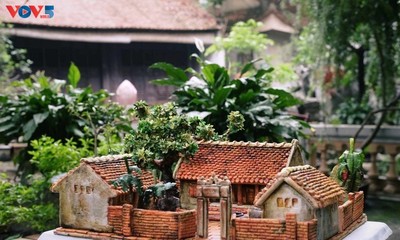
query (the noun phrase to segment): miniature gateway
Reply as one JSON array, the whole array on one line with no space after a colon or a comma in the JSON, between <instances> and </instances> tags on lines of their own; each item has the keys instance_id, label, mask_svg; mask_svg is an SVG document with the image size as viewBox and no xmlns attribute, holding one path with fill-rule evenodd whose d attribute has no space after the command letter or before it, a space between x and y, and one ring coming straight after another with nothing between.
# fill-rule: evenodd
<instances>
[{"instance_id":1,"label":"miniature gateway","mask_svg":"<svg viewBox=\"0 0 400 240\"><path fill-rule=\"evenodd\" d=\"M367 220L363 212L363 192L346 194L337 183L314 168L303 163L296 139L290 143L275 144L271 143L227 142L200 142L198 151L190 162L180 164L177 174L178 184L180 188L182 208L174 212L142 209L138 209L136 204L127 202L127 194L120 189L116 189L109 183L125 173L125 159L131 155L121 155L82 159L80 166L73 170L53 185L52 190L60 193L60 228L55 230L55 234L96 239L194 239L198 235L207 239L207 227L209 216L208 212L216 211L221 212L221 239L341 239ZM144 172L141 179L146 187L153 184L153 179L150 173ZM219 197L221 206L216 208L211 204L207 203ZM232 201L234 213L238 209L245 214L241 217L232 216ZM258 214L247 214L249 209L259 207ZM202 175L206 179L214 174L213 181L198 180ZM219 181L216 175L224 181Z\"/></svg>"}]
</instances>

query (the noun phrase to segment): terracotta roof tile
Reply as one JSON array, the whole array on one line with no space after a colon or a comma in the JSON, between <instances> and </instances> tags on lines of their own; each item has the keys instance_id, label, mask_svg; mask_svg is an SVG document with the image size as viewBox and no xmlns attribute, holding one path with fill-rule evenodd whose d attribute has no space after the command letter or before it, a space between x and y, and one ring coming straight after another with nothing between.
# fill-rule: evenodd
<instances>
[{"instance_id":1,"label":"terracotta roof tile","mask_svg":"<svg viewBox=\"0 0 400 240\"><path fill-rule=\"evenodd\" d=\"M280 185L284 181L286 182L294 188L299 192L305 191L316 203L320 207L324 207L332 204L336 202L345 196L345 191L333 180L315 168L308 165L292 167L287 167L283 169L271 183L266 186L261 192L256 195L255 201L256 205L260 205L261 201L265 201L272 192L271 191Z\"/></svg>"},{"instance_id":2,"label":"terracotta roof tile","mask_svg":"<svg viewBox=\"0 0 400 240\"><path fill-rule=\"evenodd\" d=\"M265 185L282 169L287 165L294 144L290 143L261 143L257 142L253 143L247 142L209 142L199 142L199 150L190 161L182 163L177 174L177 179L184 180L196 180L202 177L206 177L210 176L214 173L220 177L227 176L232 183L251 184L260 184Z\"/></svg>"},{"instance_id":3,"label":"terracotta roof tile","mask_svg":"<svg viewBox=\"0 0 400 240\"><path fill-rule=\"evenodd\" d=\"M89 166L103 179L111 186L110 182L117 179L122 175L126 174L126 168L124 159L132 157L130 154L124 154L122 155L113 155L91 158L84 158L80 161L85 163ZM141 176L143 185L146 189L149 186L154 185L154 180L153 176L150 172L146 171L142 171L142 175ZM128 162L131 167L132 165L132 161L129 160Z\"/></svg>"},{"instance_id":4,"label":"terracotta roof tile","mask_svg":"<svg viewBox=\"0 0 400 240\"><path fill-rule=\"evenodd\" d=\"M74 173L75 169L79 168L83 164L87 165L95 171L111 188L116 190L117 194L122 194L123 192L121 188L115 189L111 182L112 181L117 179L126 173L125 160L123 159L130 158L131 155L127 154L121 155L115 155L103 156L99 157L85 158L81 159L81 165L74 169L68 172L65 176L61 178L51 186L52 191L55 191L57 185L69 176ZM143 187L146 188L154 184L154 180L153 176L150 172L146 171L142 171L141 180L142 178ZM128 161L129 165L132 166L132 161Z\"/></svg>"},{"instance_id":5,"label":"terracotta roof tile","mask_svg":"<svg viewBox=\"0 0 400 240\"><path fill-rule=\"evenodd\" d=\"M194 0L117 0L119 1L105 0L98 1L90 0L72 0L60 1L30 0L28 5L54 5L54 17L49 19L31 16L27 18L22 18L18 16L12 18L6 8L5 5L23 5L27 2L24 0L4 0L0 2L0 17L3 22L18 24L52 27L91 29L125 29L148 30L194 31L213 30L217 29L217 24L215 18L204 9ZM44 15L44 10L39 13Z\"/></svg>"}]
</instances>

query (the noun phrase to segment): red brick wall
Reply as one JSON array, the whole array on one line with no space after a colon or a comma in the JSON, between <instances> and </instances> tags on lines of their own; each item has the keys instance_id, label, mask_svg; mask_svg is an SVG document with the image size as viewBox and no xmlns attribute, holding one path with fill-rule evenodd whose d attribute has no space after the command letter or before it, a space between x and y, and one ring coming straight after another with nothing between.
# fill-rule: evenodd
<instances>
[{"instance_id":1,"label":"red brick wall","mask_svg":"<svg viewBox=\"0 0 400 240\"><path fill-rule=\"evenodd\" d=\"M274 219L258 218L234 218L234 235L236 240L246 239L251 240L263 240L261 239L270 240L286 240L290 239L297 240L312 240L317 239L317 220L315 219L311 221L303 222L297 222L296 214L292 213L288 213L285 220Z\"/></svg>"},{"instance_id":2,"label":"red brick wall","mask_svg":"<svg viewBox=\"0 0 400 240\"><path fill-rule=\"evenodd\" d=\"M195 236L196 230L197 232L196 215L196 211L194 210L192 211L183 211L178 215L179 219L178 232L178 238L180 239L189 238Z\"/></svg>"},{"instance_id":3,"label":"red brick wall","mask_svg":"<svg viewBox=\"0 0 400 240\"><path fill-rule=\"evenodd\" d=\"M133 236L156 239L180 239L187 238L195 236L196 228L196 214L195 210L173 212L152 210L134 209L133 212L133 223L132 221Z\"/></svg>"},{"instance_id":4,"label":"red brick wall","mask_svg":"<svg viewBox=\"0 0 400 240\"><path fill-rule=\"evenodd\" d=\"M131 215L133 207L133 206L129 204L125 204L122 206L109 206L108 209L108 224L114 228L113 232L117 234L120 234L126 236L130 236L131 234Z\"/></svg>"},{"instance_id":5,"label":"red brick wall","mask_svg":"<svg viewBox=\"0 0 400 240\"><path fill-rule=\"evenodd\" d=\"M357 192L355 195L354 199L353 214L353 219L355 220L362 216L364 209L364 196L363 192Z\"/></svg>"},{"instance_id":6,"label":"red brick wall","mask_svg":"<svg viewBox=\"0 0 400 240\"><path fill-rule=\"evenodd\" d=\"M294 213L287 213L286 216L286 228L285 235L286 235L285 239L290 240L296 240L297 230L296 231L297 225L297 221L296 214Z\"/></svg>"},{"instance_id":7,"label":"red brick wall","mask_svg":"<svg viewBox=\"0 0 400 240\"><path fill-rule=\"evenodd\" d=\"M121 234L122 236L122 206L109 206L108 209L108 224L113 227L114 227L114 232L117 234Z\"/></svg>"},{"instance_id":8,"label":"red brick wall","mask_svg":"<svg viewBox=\"0 0 400 240\"><path fill-rule=\"evenodd\" d=\"M350 225L360 217L362 216L364 208L364 195L362 191L361 192L351 193L349 193L349 199L345 203L340 206L339 207L338 211L339 223L339 232L342 232Z\"/></svg>"},{"instance_id":9,"label":"red brick wall","mask_svg":"<svg viewBox=\"0 0 400 240\"><path fill-rule=\"evenodd\" d=\"M286 227L286 221L284 220L275 219L255 218L235 218L235 232L236 240L263 240L261 239L270 240L268 239L275 240L284 240L286 237L285 233Z\"/></svg>"},{"instance_id":10,"label":"red brick wall","mask_svg":"<svg viewBox=\"0 0 400 240\"><path fill-rule=\"evenodd\" d=\"M317 221L315 218L314 220L305 222L298 222L297 225L296 234L297 232L297 240L310 240L317 239Z\"/></svg>"}]
</instances>

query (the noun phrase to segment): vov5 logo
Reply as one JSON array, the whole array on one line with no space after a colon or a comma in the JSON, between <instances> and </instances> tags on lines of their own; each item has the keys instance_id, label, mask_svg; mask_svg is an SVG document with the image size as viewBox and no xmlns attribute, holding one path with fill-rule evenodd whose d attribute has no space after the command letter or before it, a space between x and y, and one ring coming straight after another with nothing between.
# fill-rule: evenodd
<instances>
[{"instance_id":1,"label":"vov5 logo","mask_svg":"<svg viewBox=\"0 0 400 240\"><path fill-rule=\"evenodd\" d=\"M54 5L13 5L6 5L6 7L12 18L15 18L18 12L18 16L22 18L28 18L34 16L32 17L39 18L37 17L44 18L52 18L54 15ZM44 14L40 14L43 13L44 11Z\"/></svg>"}]
</instances>

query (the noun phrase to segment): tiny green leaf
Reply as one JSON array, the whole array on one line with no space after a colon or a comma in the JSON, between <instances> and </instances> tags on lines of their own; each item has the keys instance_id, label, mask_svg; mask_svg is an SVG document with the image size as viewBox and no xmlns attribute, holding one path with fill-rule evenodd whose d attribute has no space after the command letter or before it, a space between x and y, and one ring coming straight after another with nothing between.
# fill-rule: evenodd
<instances>
[{"instance_id":1,"label":"tiny green leaf","mask_svg":"<svg viewBox=\"0 0 400 240\"><path fill-rule=\"evenodd\" d=\"M81 77L80 72L77 66L72 62L69 68L68 77L69 82L72 86L72 87L76 88Z\"/></svg>"}]
</instances>

